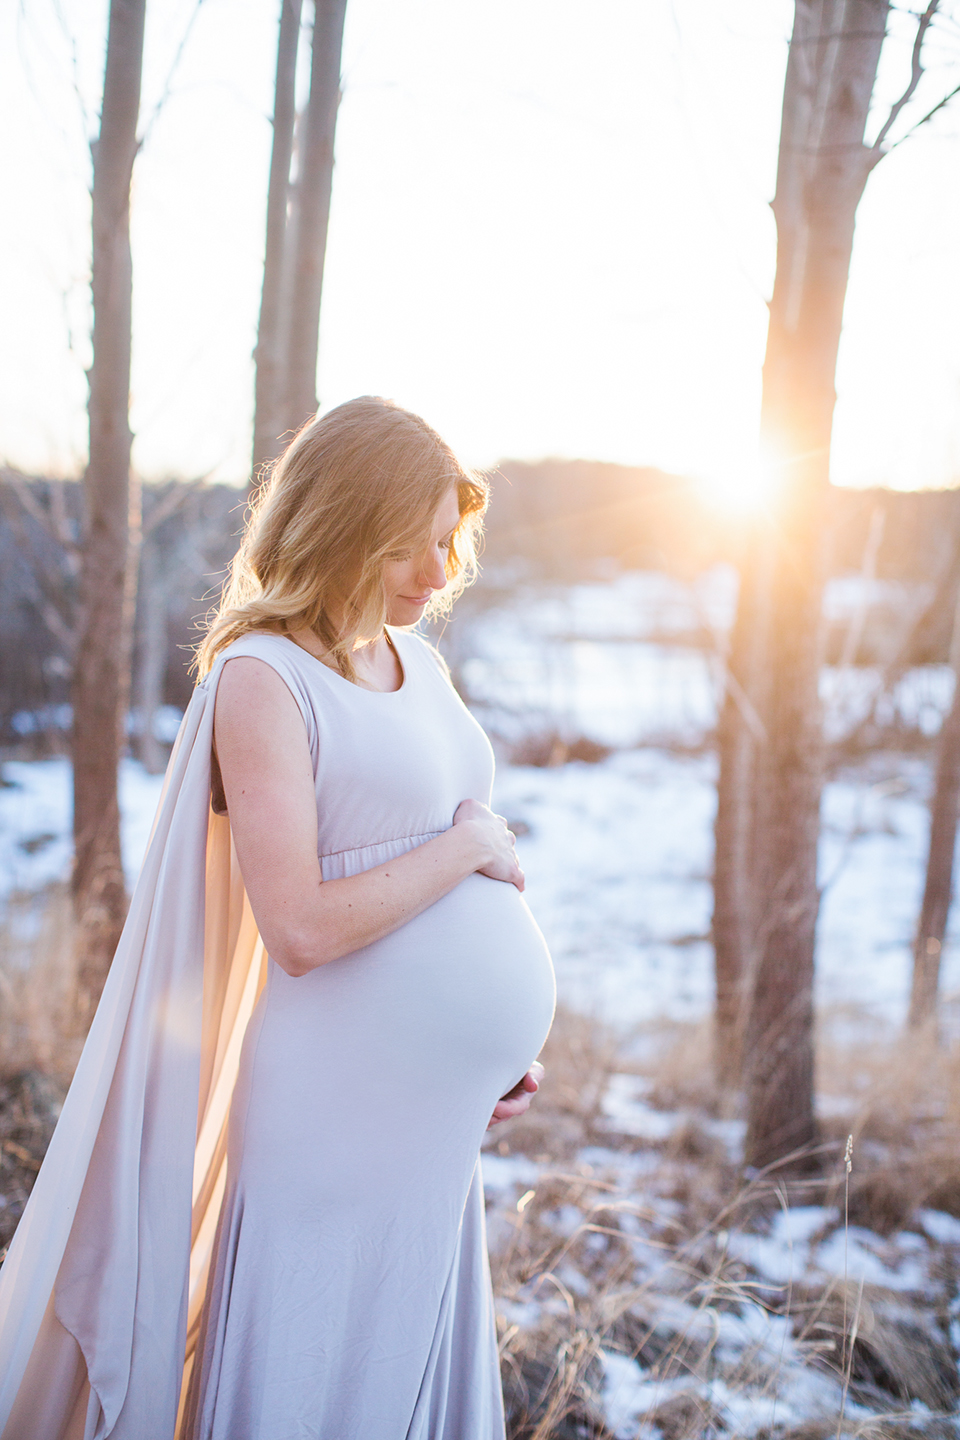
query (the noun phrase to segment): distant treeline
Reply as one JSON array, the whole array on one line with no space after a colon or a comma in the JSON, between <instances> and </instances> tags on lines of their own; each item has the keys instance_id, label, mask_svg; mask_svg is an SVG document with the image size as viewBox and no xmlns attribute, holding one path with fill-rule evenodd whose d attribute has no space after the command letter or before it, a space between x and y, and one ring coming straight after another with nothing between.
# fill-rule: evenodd
<instances>
[{"instance_id":1,"label":"distant treeline","mask_svg":"<svg viewBox=\"0 0 960 1440\"><path fill-rule=\"evenodd\" d=\"M743 520L711 502L699 484L655 470L600 463L551 459L535 463L504 461L491 476L493 493L480 587L499 588L518 579L569 580L609 573L613 569L658 569L691 578L717 562L737 563ZM53 732L68 698L76 619L81 494L78 483L28 477L5 471L0 476L0 743L16 743L24 734L23 714L40 715L42 728ZM215 600L243 524L244 494L235 487L171 481L144 487L144 520L135 629L132 706L151 713L162 702L183 707L192 688L188 668L199 621ZM828 572L834 575L861 571L866 561L879 579L931 583L951 600L956 593L955 558L960 548L960 490L910 492L833 490L826 525ZM936 605L913 641L913 663L946 658L954 604Z\"/></svg>"},{"instance_id":2,"label":"distant treeline","mask_svg":"<svg viewBox=\"0 0 960 1440\"><path fill-rule=\"evenodd\" d=\"M620 568L660 569L689 577L722 560L737 564L744 527L742 516L712 501L704 485L657 470L586 461L550 459L538 462L503 461L492 475L493 499L487 523L489 562L519 556L544 574L562 576L613 559ZM871 533L879 540L874 570L879 579L928 581L948 562L960 541L960 489L902 492L877 488L861 490L832 489L826 521L828 574L860 572Z\"/></svg>"}]
</instances>

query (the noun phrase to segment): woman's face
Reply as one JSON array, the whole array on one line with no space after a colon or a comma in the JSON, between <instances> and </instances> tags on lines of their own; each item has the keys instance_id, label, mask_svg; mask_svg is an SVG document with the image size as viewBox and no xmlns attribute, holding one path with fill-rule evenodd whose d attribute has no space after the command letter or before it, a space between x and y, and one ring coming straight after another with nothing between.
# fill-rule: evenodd
<instances>
[{"instance_id":1,"label":"woman's face","mask_svg":"<svg viewBox=\"0 0 960 1440\"><path fill-rule=\"evenodd\" d=\"M451 487L437 511L428 543L420 552L397 556L385 563L384 571L387 623L399 626L413 625L418 621L433 593L447 585L445 566L452 536L460 521L459 503L456 489Z\"/></svg>"}]
</instances>

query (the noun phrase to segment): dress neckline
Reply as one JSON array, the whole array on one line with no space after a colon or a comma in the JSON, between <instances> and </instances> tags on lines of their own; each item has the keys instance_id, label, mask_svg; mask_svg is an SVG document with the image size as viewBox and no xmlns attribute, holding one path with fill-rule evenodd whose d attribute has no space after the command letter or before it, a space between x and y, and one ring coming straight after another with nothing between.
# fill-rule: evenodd
<instances>
[{"instance_id":1,"label":"dress neckline","mask_svg":"<svg viewBox=\"0 0 960 1440\"><path fill-rule=\"evenodd\" d=\"M356 683L341 675L339 671L328 665L288 635L282 634L277 637L293 646L299 654L306 656L310 662L335 680L355 691L388 697L399 695L407 689L407 666L393 637L385 625L384 631L385 637L397 660L401 673L401 683L395 690L381 690L377 688Z\"/></svg>"}]
</instances>

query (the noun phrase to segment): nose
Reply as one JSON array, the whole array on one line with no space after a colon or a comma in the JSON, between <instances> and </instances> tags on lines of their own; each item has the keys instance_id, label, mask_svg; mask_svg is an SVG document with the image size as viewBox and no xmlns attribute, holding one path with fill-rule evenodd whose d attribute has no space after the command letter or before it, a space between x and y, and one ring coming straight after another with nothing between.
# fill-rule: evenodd
<instances>
[{"instance_id":1,"label":"nose","mask_svg":"<svg viewBox=\"0 0 960 1440\"><path fill-rule=\"evenodd\" d=\"M435 546L431 546L422 558L421 577L425 584L434 590L441 589L447 582L444 560L443 556Z\"/></svg>"}]
</instances>

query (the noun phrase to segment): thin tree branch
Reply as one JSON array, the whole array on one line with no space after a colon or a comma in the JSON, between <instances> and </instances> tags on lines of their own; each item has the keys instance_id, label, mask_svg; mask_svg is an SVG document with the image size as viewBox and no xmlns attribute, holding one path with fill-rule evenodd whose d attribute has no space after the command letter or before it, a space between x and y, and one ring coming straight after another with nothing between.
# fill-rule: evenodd
<instances>
[{"instance_id":1,"label":"thin tree branch","mask_svg":"<svg viewBox=\"0 0 960 1440\"><path fill-rule=\"evenodd\" d=\"M170 489L144 517L142 523L142 533L145 537L180 509L195 491L204 485L213 473L213 468L201 475L186 481L175 481Z\"/></svg>"},{"instance_id":2,"label":"thin tree branch","mask_svg":"<svg viewBox=\"0 0 960 1440\"><path fill-rule=\"evenodd\" d=\"M939 6L939 0L929 0L926 10L920 15L912 53L911 70L911 78L904 93L894 104L872 147L873 152L879 157L883 152L883 143L899 115L915 92L924 72L921 60L922 47L926 33Z\"/></svg>"},{"instance_id":3,"label":"thin tree branch","mask_svg":"<svg viewBox=\"0 0 960 1440\"><path fill-rule=\"evenodd\" d=\"M960 83L945 96L903 136L889 148L888 153L910 138L938 112L960 93Z\"/></svg>"},{"instance_id":4,"label":"thin tree branch","mask_svg":"<svg viewBox=\"0 0 960 1440\"><path fill-rule=\"evenodd\" d=\"M203 0L197 0L194 9L183 33L160 95L139 137L137 144L138 150L142 148L149 136L157 119L170 96L174 77L178 69L186 46L198 16Z\"/></svg>"},{"instance_id":5,"label":"thin tree branch","mask_svg":"<svg viewBox=\"0 0 960 1440\"><path fill-rule=\"evenodd\" d=\"M80 69L76 37L67 22L60 0L54 0L53 8L65 40L70 50L72 85L79 107L86 136L90 133L92 126L92 117L89 111L81 89L79 78Z\"/></svg>"},{"instance_id":6,"label":"thin tree branch","mask_svg":"<svg viewBox=\"0 0 960 1440\"><path fill-rule=\"evenodd\" d=\"M71 608L62 583L62 572L51 575L42 557L38 553L24 523L24 514L29 514L44 530L48 537L55 539L42 511L38 512L23 503L24 492L12 480L8 479L6 485L0 489L0 508L5 512L8 523L19 539L21 552L27 559L28 591L44 624L63 646L68 654L72 653L76 638L76 626L62 611ZM11 492L21 504L17 510L7 502Z\"/></svg>"},{"instance_id":7,"label":"thin tree branch","mask_svg":"<svg viewBox=\"0 0 960 1440\"><path fill-rule=\"evenodd\" d=\"M40 502L33 493L27 480L9 467L3 466L0 470L0 482L8 486L15 495L24 511L38 524L53 541L62 547L68 556L75 555L80 549L65 522L65 518Z\"/></svg>"}]
</instances>

